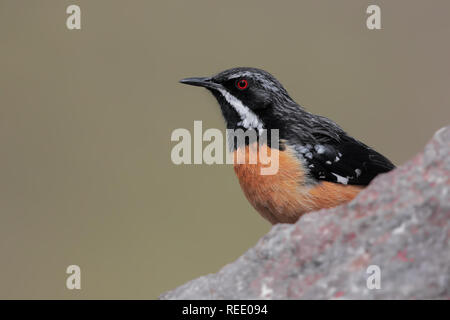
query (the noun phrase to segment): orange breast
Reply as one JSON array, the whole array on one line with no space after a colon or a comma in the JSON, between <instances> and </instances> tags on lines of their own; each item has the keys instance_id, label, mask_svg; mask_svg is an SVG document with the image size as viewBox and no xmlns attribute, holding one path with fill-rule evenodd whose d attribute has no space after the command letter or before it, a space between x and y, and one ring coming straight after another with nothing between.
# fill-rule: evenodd
<instances>
[{"instance_id":1,"label":"orange breast","mask_svg":"<svg viewBox=\"0 0 450 320\"><path fill-rule=\"evenodd\" d=\"M351 200L361 191L361 187L340 184L329 182L323 182L316 184L305 184L305 172L302 163L288 146L284 151L278 151L278 172L273 175L261 175L261 169L270 166L260 161L257 144L239 148L234 154L235 160L234 169L246 197L256 210L265 218L273 224L278 223L294 223L304 213L324 208L333 207ZM236 160L238 156L245 158L245 163L238 164ZM274 152L265 146L268 150L268 157ZM252 164L250 159L257 159Z\"/></svg>"}]
</instances>

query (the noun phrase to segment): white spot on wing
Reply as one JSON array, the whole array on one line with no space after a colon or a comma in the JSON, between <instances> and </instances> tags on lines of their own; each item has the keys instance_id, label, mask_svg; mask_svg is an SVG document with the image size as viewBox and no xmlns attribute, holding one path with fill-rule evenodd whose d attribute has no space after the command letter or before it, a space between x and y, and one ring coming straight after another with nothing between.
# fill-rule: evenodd
<instances>
[{"instance_id":1,"label":"white spot on wing","mask_svg":"<svg viewBox=\"0 0 450 320\"><path fill-rule=\"evenodd\" d=\"M317 153L320 154L324 153L325 151L325 147L322 145L315 145L314 147Z\"/></svg>"},{"instance_id":2,"label":"white spot on wing","mask_svg":"<svg viewBox=\"0 0 450 320\"><path fill-rule=\"evenodd\" d=\"M298 149L299 152L303 154L308 153L309 151L309 149L305 146L299 146Z\"/></svg>"},{"instance_id":3,"label":"white spot on wing","mask_svg":"<svg viewBox=\"0 0 450 320\"><path fill-rule=\"evenodd\" d=\"M335 176L336 176L338 182L342 184L346 184L344 185L348 184L348 178L346 178L334 173L331 173Z\"/></svg>"}]
</instances>

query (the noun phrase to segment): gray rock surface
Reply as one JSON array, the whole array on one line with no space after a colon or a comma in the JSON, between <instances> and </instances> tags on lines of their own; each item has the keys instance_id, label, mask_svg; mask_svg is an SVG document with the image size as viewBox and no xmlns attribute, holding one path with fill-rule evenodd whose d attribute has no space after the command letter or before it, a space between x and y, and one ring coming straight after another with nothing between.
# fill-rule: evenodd
<instances>
[{"instance_id":1,"label":"gray rock surface","mask_svg":"<svg viewBox=\"0 0 450 320\"><path fill-rule=\"evenodd\" d=\"M450 227L450 126L438 131L422 153L396 170L378 177L349 204L327 210L322 210L305 215L294 225L281 224L275 226L259 242L236 261L224 267L217 273L198 278L162 295L160 299L450 299ZM367 267L374 264L380 268L381 289L367 289L368 276Z\"/></svg>"}]
</instances>

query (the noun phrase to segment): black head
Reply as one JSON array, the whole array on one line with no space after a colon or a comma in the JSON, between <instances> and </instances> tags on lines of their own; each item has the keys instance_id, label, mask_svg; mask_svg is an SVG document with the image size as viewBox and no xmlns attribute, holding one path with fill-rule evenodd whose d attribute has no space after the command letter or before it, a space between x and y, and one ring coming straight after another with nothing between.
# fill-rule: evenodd
<instances>
[{"instance_id":1,"label":"black head","mask_svg":"<svg viewBox=\"0 0 450 320\"><path fill-rule=\"evenodd\" d=\"M234 129L241 128L246 130L271 129L273 128L280 129L280 124L273 112L284 105L295 104L289 96L287 92L278 80L266 71L254 68L241 67L226 70L212 77L192 78L187 78L180 81L181 83L191 85L203 87L211 91L220 104L223 115L227 123L227 128Z\"/></svg>"}]
</instances>

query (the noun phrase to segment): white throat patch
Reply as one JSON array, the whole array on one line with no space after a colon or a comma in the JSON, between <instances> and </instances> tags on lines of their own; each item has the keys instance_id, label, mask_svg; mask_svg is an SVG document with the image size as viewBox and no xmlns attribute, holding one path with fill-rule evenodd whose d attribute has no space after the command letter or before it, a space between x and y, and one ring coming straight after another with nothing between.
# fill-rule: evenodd
<instances>
[{"instance_id":1,"label":"white throat patch","mask_svg":"<svg viewBox=\"0 0 450 320\"><path fill-rule=\"evenodd\" d=\"M218 90L226 100L236 111L240 115L241 121L237 124L247 129L257 129L259 133L263 128L263 124L257 115L251 110L246 106L238 99L227 91L223 89L218 89Z\"/></svg>"}]
</instances>

